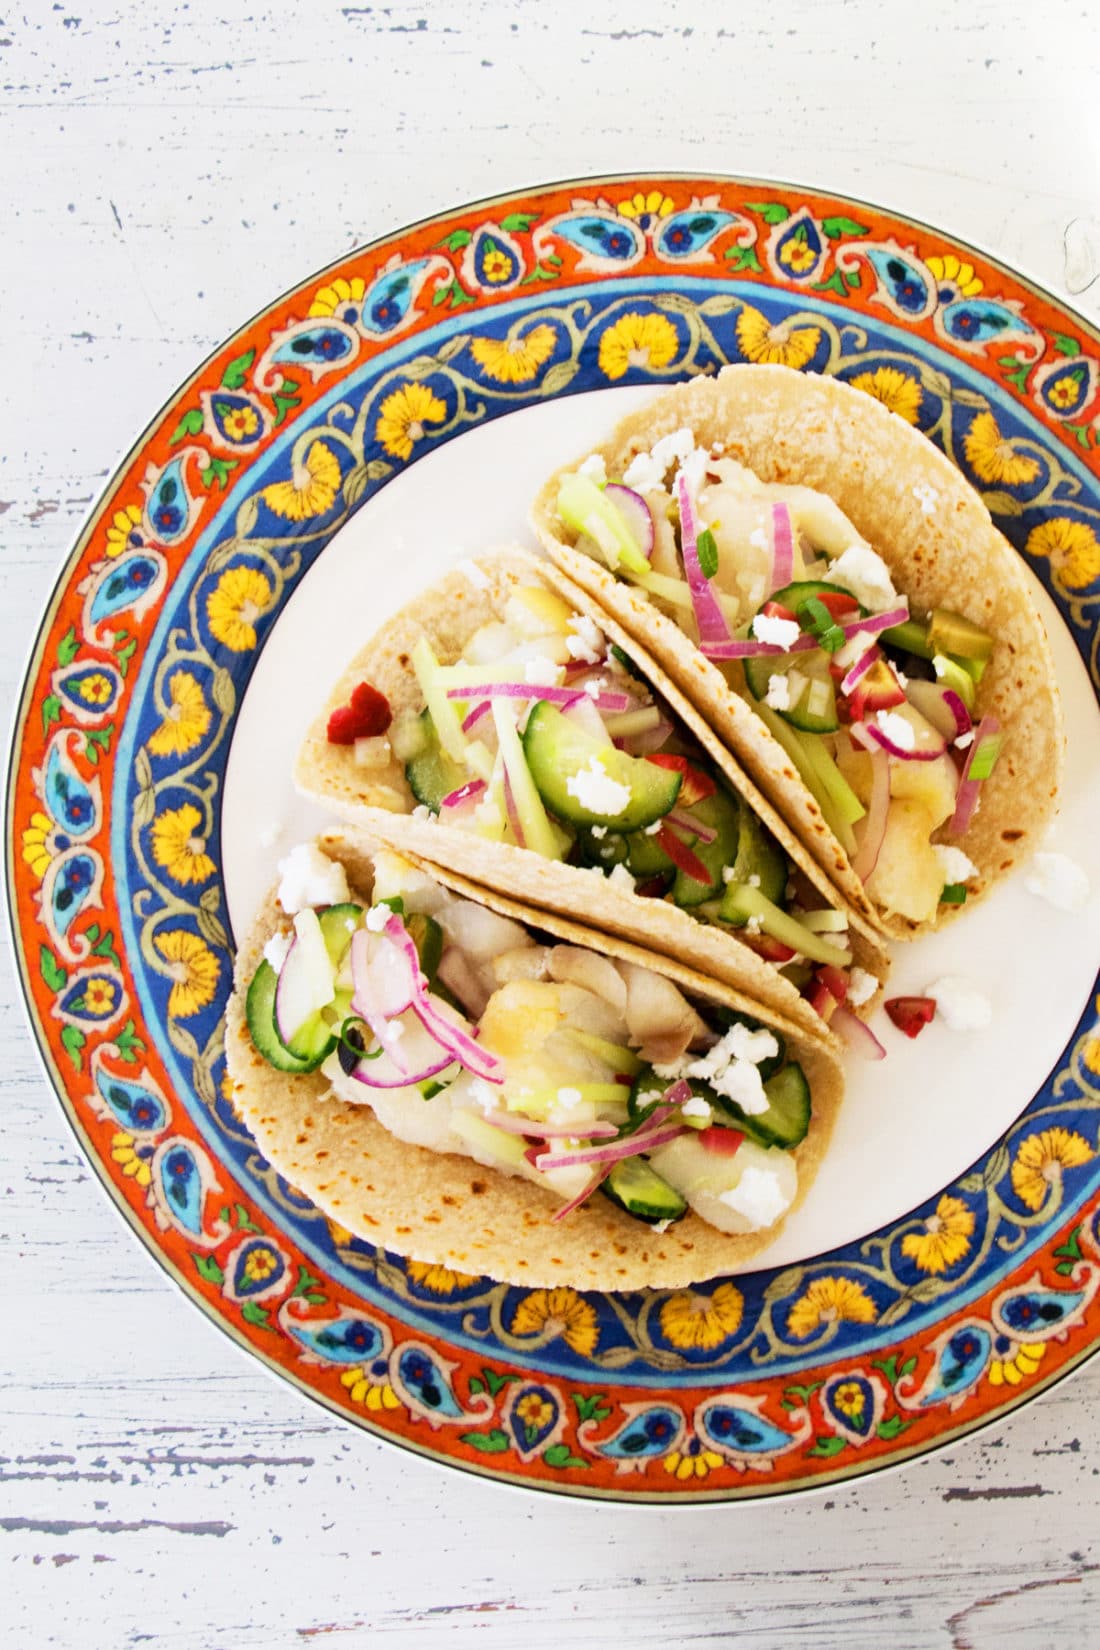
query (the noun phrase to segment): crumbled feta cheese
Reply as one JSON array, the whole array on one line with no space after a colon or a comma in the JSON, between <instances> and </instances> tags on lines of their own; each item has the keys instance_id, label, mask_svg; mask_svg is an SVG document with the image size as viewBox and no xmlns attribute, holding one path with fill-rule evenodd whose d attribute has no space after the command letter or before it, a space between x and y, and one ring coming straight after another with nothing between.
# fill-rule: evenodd
<instances>
[{"instance_id":1,"label":"crumbled feta cheese","mask_svg":"<svg viewBox=\"0 0 1100 1650\"><path fill-rule=\"evenodd\" d=\"M605 838L607 834L608 827L600 825L589 826L589 831L592 836L598 840Z\"/></svg>"},{"instance_id":2,"label":"crumbled feta cheese","mask_svg":"<svg viewBox=\"0 0 1100 1650\"><path fill-rule=\"evenodd\" d=\"M961 749L965 749L972 744L975 736L973 728L955 738L953 742L955 748Z\"/></svg>"},{"instance_id":3,"label":"crumbled feta cheese","mask_svg":"<svg viewBox=\"0 0 1100 1650\"><path fill-rule=\"evenodd\" d=\"M405 1034L405 1025L395 1019L384 1023L381 1030L382 1040L388 1044L394 1044L400 1041Z\"/></svg>"},{"instance_id":4,"label":"crumbled feta cheese","mask_svg":"<svg viewBox=\"0 0 1100 1650\"><path fill-rule=\"evenodd\" d=\"M853 1007L860 1007L869 1001L879 989L880 981L871 973L856 965L851 968L848 981L847 1004Z\"/></svg>"},{"instance_id":5,"label":"crumbled feta cheese","mask_svg":"<svg viewBox=\"0 0 1100 1650\"><path fill-rule=\"evenodd\" d=\"M922 514L929 516L934 514L940 502L940 494L935 488L925 482L913 486L912 491L913 496L919 504Z\"/></svg>"},{"instance_id":6,"label":"crumbled feta cheese","mask_svg":"<svg viewBox=\"0 0 1100 1650\"><path fill-rule=\"evenodd\" d=\"M892 711L880 710L876 712L877 724L887 738L901 750L909 751L915 749L916 735L913 726L906 718Z\"/></svg>"},{"instance_id":7,"label":"crumbled feta cheese","mask_svg":"<svg viewBox=\"0 0 1100 1650\"><path fill-rule=\"evenodd\" d=\"M650 825L644 828L644 834L648 836L655 836L661 831L664 822L663 819L654 822Z\"/></svg>"},{"instance_id":8,"label":"crumbled feta cheese","mask_svg":"<svg viewBox=\"0 0 1100 1650\"><path fill-rule=\"evenodd\" d=\"M258 834L259 845L264 848L273 847L278 840L283 835L284 827L281 822L273 821L262 827Z\"/></svg>"},{"instance_id":9,"label":"crumbled feta cheese","mask_svg":"<svg viewBox=\"0 0 1100 1650\"><path fill-rule=\"evenodd\" d=\"M426 820L432 817L431 811L426 804L418 804L413 808L411 817L420 820Z\"/></svg>"},{"instance_id":10,"label":"crumbled feta cheese","mask_svg":"<svg viewBox=\"0 0 1100 1650\"><path fill-rule=\"evenodd\" d=\"M615 865L609 875L608 880L611 884L623 887L627 892L633 892L636 885L636 880L624 864L620 863Z\"/></svg>"},{"instance_id":11,"label":"crumbled feta cheese","mask_svg":"<svg viewBox=\"0 0 1100 1650\"><path fill-rule=\"evenodd\" d=\"M833 560L825 576L826 582L833 582L848 590L870 612L884 612L897 602L897 594L885 563L868 545L858 543L849 546L839 557Z\"/></svg>"},{"instance_id":12,"label":"crumbled feta cheese","mask_svg":"<svg viewBox=\"0 0 1100 1650\"><path fill-rule=\"evenodd\" d=\"M569 633L566 638L566 648L570 657L592 664L598 664L604 656L606 643L603 634L589 615L578 614L571 617L569 624Z\"/></svg>"},{"instance_id":13,"label":"crumbled feta cheese","mask_svg":"<svg viewBox=\"0 0 1100 1650\"><path fill-rule=\"evenodd\" d=\"M631 800L630 786L611 777L596 756L591 755L586 768L566 779L566 792L580 803L583 808L592 813L609 817L617 816L623 812Z\"/></svg>"},{"instance_id":14,"label":"crumbled feta cheese","mask_svg":"<svg viewBox=\"0 0 1100 1650\"><path fill-rule=\"evenodd\" d=\"M725 885L735 880L735 867L727 865L722 868L722 880Z\"/></svg>"},{"instance_id":15,"label":"crumbled feta cheese","mask_svg":"<svg viewBox=\"0 0 1100 1650\"><path fill-rule=\"evenodd\" d=\"M345 868L336 860L331 860L313 843L303 843L295 846L287 856L279 862L280 881L277 898L287 915L294 915L305 908L343 903L350 897Z\"/></svg>"},{"instance_id":16,"label":"crumbled feta cheese","mask_svg":"<svg viewBox=\"0 0 1100 1650\"><path fill-rule=\"evenodd\" d=\"M601 487L607 483L606 463L602 454L592 452L578 467L578 473L590 479Z\"/></svg>"},{"instance_id":17,"label":"crumbled feta cheese","mask_svg":"<svg viewBox=\"0 0 1100 1650\"><path fill-rule=\"evenodd\" d=\"M1060 853L1038 852L1033 857L1024 885L1030 893L1046 900L1058 909L1073 912L1083 908L1090 896L1090 886L1086 873L1075 861Z\"/></svg>"},{"instance_id":18,"label":"crumbled feta cheese","mask_svg":"<svg viewBox=\"0 0 1100 1650\"><path fill-rule=\"evenodd\" d=\"M759 889L761 886L761 876L757 873L751 873L747 880L749 886Z\"/></svg>"},{"instance_id":19,"label":"crumbled feta cheese","mask_svg":"<svg viewBox=\"0 0 1100 1650\"><path fill-rule=\"evenodd\" d=\"M366 912L365 925L368 930L375 933L380 932L384 929L392 913L390 907L384 904L377 904Z\"/></svg>"},{"instance_id":20,"label":"crumbled feta cheese","mask_svg":"<svg viewBox=\"0 0 1100 1650\"><path fill-rule=\"evenodd\" d=\"M976 1031L988 1027L992 1019L992 1005L989 999L968 980L960 976L944 976L926 988L926 995L935 1000L937 1015L952 1031Z\"/></svg>"},{"instance_id":21,"label":"crumbled feta cheese","mask_svg":"<svg viewBox=\"0 0 1100 1650\"><path fill-rule=\"evenodd\" d=\"M877 644L877 634L862 629L855 632L835 654L834 659L837 666L846 672L871 648Z\"/></svg>"},{"instance_id":22,"label":"crumbled feta cheese","mask_svg":"<svg viewBox=\"0 0 1100 1650\"><path fill-rule=\"evenodd\" d=\"M713 1114L712 1108L706 1100L701 1097L693 1095L689 1100L682 1104L680 1109L683 1116L703 1119L707 1124L711 1121Z\"/></svg>"},{"instance_id":23,"label":"crumbled feta cheese","mask_svg":"<svg viewBox=\"0 0 1100 1650\"><path fill-rule=\"evenodd\" d=\"M736 1186L720 1194L720 1201L736 1211L756 1228L771 1226L788 1208L790 1202L781 1189L778 1177L770 1170L749 1166L745 1167Z\"/></svg>"},{"instance_id":24,"label":"crumbled feta cheese","mask_svg":"<svg viewBox=\"0 0 1100 1650\"><path fill-rule=\"evenodd\" d=\"M765 704L775 710L780 711L790 709L790 685L786 675L782 673L776 673L769 677L767 692L765 696Z\"/></svg>"},{"instance_id":25,"label":"crumbled feta cheese","mask_svg":"<svg viewBox=\"0 0 1100 1650\"><path fill-rule=\"evenodd\" d=\"M690 493L694 496L701 487L709 460L706 451L694 447L691 452L681 460L679 472L683 476Z\"/></svg>"},{"instance_id":26,"label":"crumbled feta cheese","mask_svg":"<svg viewBox=\"0 0 1100 1650\"><path fill-rule=\"evenodd\" d=\"M757 614L753 621L752 632L755 638L764 643L774 645L784 650L788 650L802 633L796 620L787 620L780 617Z\"/></svg>"},{"instance_id":27,"label":"crumbled feta cheese","mask_svg":"<svg viewBox=\"0 0 1100 1650\"><path fill-rule=\"evenodd\" d=\"M574 1109L582 1103L582 1096L579 1089L571 1087L562 1087L557 1090L556 1097L556 1104L561 1110L570 1111Z\"/></svg>"},{"instance_id":28,"label":"crumbled feta cheese","mask_svg":"<svg viewBox=\"0 0 1100 1650\"><path fill-rule=\"evenodd\" d=\"M490 580L476 562L469 557L464 556L456 562L456 569L462 572L477 589L484 590L490 588Z\"/></svg>"},{"instance_id":29,"label":"crumbled feta cheese","mask_svg":"<svg viewBox=\"0 0 1100 1650\"><path fill-rule=\"evenodd\" d=\"M606 689L608 684L604 680L597 678L593 678L585 683L583 689L584 693L593 700L597 699L601 693Z\"/></svg>"},{"instance_id":30,"label":"crumbled feta cheese","mask_svg":"<svg viewBox=\"0 0 1100 1650\"><path fill-rule=\"evenodd\" d=\"M265 945L263 951L264 958L276 973L280 971L290 949L291 939L289 935L277 931L269 939Z\"/></svg>"},{"instance_id":31,"label":"crumbled feta cheese","mask_svg":"<svg viewBox=\"0 0 1100 1650\"><path fill-rule=\"evenodd\" d=\"M765 552L769 547L767 535L762 527L757 527L751 531L748 538L748 542L751 547Z\"/></svg>"},{"instance_id":32,"label":"crumbled feta cheese","mask_svg":"<svg viewBox=\"0 0 1100 1650\"><path fill-rule=\"evenodd\" d=\"M638 453L632 460L623 476L624 484L642 493L662 489L666 473L673 464L683 464L695 447L694 432L687 428L683 428L657 441L651 451Z\"/></svg>"},{"instance_id":33,"label":"crumbled feta cheese","mask_svg":"<svg viewBox=\"0 0 1100 1650\"><path fill-rule=\"evenodd\" d=\"M752 915L745 921L745 931L751 935L758 936L762 931L762 918L758 915Z\"/></svg>"},{"instance_id":34,"label":"crumbled feta cheese","mask_svg":"<svg viewBox=\"0 0 1100 1650\"><path fill-rule=\"evenodd\" d=\"M534 685L557 685L561 668L550 659L543 656L537 656L526 661L524 667L524 682Z\"/></svg>"},{"instance_id":35,"label":"crumbled feta cheese","mask_svg":"<svg viewBox=\"0 0 1100 1650\"><path fill-rule=\"evenodd\" d=\"M654 1233L662 1235L667 1232L673 1223L672 1216L657 1222L653 1223L651 1228Z\"/></svg>"},{"instance_id":36,"label":"crumbled feta cheese","mask_svg":"<svg viewBox=\"0 0 1100 1650\"><path fill-rule=\"evenodd\" d=\"M769 1103L764 1092L758 1068L759 1063L778 1054L778 1043L773 1033L763 1028L754 1031L738 1021L706 1054L698 1056L687 1054L667 1065L653 1065L656 1076L667 1081L674 1081L682 1077L702 1079L717 1092L735 1101L749 1116L766 1111Z\"/></svg>"},{"instance_id":37,"label":"crumbled feta cheese","mask_svg":"<svg viewBox=\"0 0 1100 1650\"><path fill-rule=\"evenodd\" d=\"M933 844L933 850L943 875L945 885L962 884L979 874L978 869L962 849L949 845Z\"/></svg>"},{"instance_id":38,"label":"crumbled feta cheese","mask_svg":"<svg viewBox=\"0 0 1100 1650\"><path fill-rule=\"evenodd\" d=\"M487 1113L497 1110L497 1092L494 1087L482 1078L476 1077L470 1081L468 1089L469 1096Z\"/></svg>"}]
</instances>

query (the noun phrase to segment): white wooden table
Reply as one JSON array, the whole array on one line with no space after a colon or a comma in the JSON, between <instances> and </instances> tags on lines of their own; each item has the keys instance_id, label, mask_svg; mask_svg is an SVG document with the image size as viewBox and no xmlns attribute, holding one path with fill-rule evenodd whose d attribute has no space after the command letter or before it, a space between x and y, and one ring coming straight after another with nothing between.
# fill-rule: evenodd
<instances>
[{"instance_id":1,"label":"white wooden table","mask_svg":"<svg viewBox=\"0 0 1100 1650\"><path fill-rule=\"evenodd\" d=\"M645 167L726 170L808 180L941 223L1012 261L1095 317L1100 311L1100 53L1094 20L1081 0L928 0L920 9L866 0L735 1L567 0L396 0L382 7L313 0L249 9L226 0L90 0L68 9L38 1L0 18L0 278L4 392L0 402L0 682L10 703L37 618L68 545L124 446L206 351L272 295L355 244L442 207L535 180ZM0 980L3 1119L0 1148L0 1643L20 1647L282 1647L309 1643L531 1646L729 1642L813 1650L969 1650L992 1644L1030 1650L1096 1643L1100 1578L1100 1362L987 1436L892 1476L787 1504L692 1510L639 1510L540 1499L443 1472L338 1425L248 1362L169 1285L106 1205L36 1064L9 969Z\"/></svg>"}]
</instances>

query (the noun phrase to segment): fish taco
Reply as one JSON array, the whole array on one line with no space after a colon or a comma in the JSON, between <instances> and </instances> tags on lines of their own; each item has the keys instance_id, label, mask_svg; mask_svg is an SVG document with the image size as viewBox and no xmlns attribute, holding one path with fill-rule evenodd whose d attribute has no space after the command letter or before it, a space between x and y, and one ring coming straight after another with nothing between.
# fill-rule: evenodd
<instances>
[{"instance_id":1,"label":"fish taco","mask_svg":"<svg viewBox=\"0 0 1100 1650\"><path fill-rule=\"evenodd\" d=\"M447 576L389 621L350 664L304 742L294 776L300 790L390 843L543 910L553 910L692 964L822 1037L850 1027L852 1011L872 1001L887 970L876 929L846 909L835 887L683 695L659 671L643 647L595 604L547 563L517 551L483 559Z\"/></svg>"},{"instance_id":2,"label":"fish taco","mask_svg":"<svg viewBox=\"0 0 1100 1650\"><path fill-rule=\"evenodd\" d=\"M534 527L553 562L644 645L783 815L854 912L897 939L936 927L1034 849L1056 806L1063 758L1062 712L1049 647L1020 559L994 526L982 500L955 467L922 433L863 392L838 381L774 366L734 366L665 391L619 425L602 447L550 479L534 505Z\"/></svg>"},{"instance_id":3,"label":"fish taco","mask_svg":"<svg viewBox=\"0 0 1100 1650\"><path fill-rule=\"evenodd\" d=\"M515 1282L606 1289L680 1285L736 1269L767 1245L805 1195L827 1145L843 1089L837 1057L819 1038L687 967L481 888L358 835L336 833L294 849L280 865L281 878L239 951L225 1039L233 1105L270 1164L346 1231L414 1260Z\"/></svg>"}]
</instances>

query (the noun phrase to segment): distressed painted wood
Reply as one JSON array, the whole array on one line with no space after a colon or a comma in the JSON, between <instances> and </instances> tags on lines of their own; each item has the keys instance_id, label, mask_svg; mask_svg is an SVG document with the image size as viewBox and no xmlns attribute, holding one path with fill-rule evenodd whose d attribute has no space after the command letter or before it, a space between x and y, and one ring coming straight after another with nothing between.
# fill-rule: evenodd
<instances>
[{"instance_id":1,"label":"distressed painted wood","mask_svg":"<svg viewBox=\"0 0 1100 1650\"><path fill-rule=\"evenodd\" d=\"M809 179L939 222L1014 262L1095 316L1100 312L1099 114L1085 90L1100 65L1095 33L1081 4L940 0L921 15L860 0L746 8L699 0L682 16L654 0L549 8L518 0L235 8L206 0L32 7L0 20L2 295L6 369L0 421L0 690L10 704L37 615L82 517L121 452L178 381L259 302L355 244L426 212L535 179L649 166L714 168ZM737 1642L827 1650L1072 1646L1093 1641L1100 1589L1100 1363L986 1436L892 1476L788 1504L690 1510L617 1508L537 1499L444 1473L347 1430L249 1363L178 1295L104 1202L39 1071L8 965L0 986L4 1126L0 1134L0 1577L0 1644L86 1650L146 1643L207 1649L338 1644L601 1646L627 1634L638 1645Z\"/></svg>"}]
</instances>

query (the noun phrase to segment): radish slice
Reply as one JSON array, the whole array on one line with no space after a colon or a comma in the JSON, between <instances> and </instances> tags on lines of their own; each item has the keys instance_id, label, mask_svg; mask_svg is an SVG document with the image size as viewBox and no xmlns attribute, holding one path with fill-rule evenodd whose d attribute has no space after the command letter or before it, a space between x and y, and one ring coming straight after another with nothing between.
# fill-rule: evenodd
<instances>
[{"instance_id":1,"label":"radish slice","mask_svg":"<svg viewBox=\"0 0 1100 1650\"><path fill-rule=\"evenodd\" d=\"M852 724L852 736L869 751L872 767L872 792L866 816L862 824L859 846L851 868L865 884L875 869L886 831L890 798L890 783L889 762L885 751L866 740L863 724Z\"/></svg>"},{"instance_id":2,"label":"radish slice","mask_svg":"<svg viewBox=\"0 0 1100 1650\"><path fill-rule=\"evenodd\" d=\"M676 482L680 509L681 543L685 572L700 636L700 646L704 648L715 645L730 645L731 633L721 606L708 578L704 575L699 561L697 544L698 528L690 487L684 472L680 469Z\"/></svg>"},{"instance_id":3,"label":"radish slice","mask_svg":"<svg viewBox=\"0 0 1100 1650\"><path fill-rule=\"evenodd\" d=\"M332 999L333 971L329 964L327 997L318 990L318 982L305 949L298 938L291 942L279 973L275 994L274 1013L276 1030L280 1039L288 1046L304 1024Z\"/></svg>"},{"instance_id":4,"label":"radish slice","mask_svg":"<svg viewBox=\"0 0 1100 1650\"><path fill-rule=\"evenodd\" d=\"M792 582L794 575L794 546L792 522L789 507L784 503L773 503L772 508L772 568L769 592L784 588Z\"/></svg>"},{"instance_id":5,"label":"radish slice","mask_svg":"<svg viewBox=\"0 0 1100 1650\"><path fill-rule=\"evenodd\" d=\"M382 1051L360 1059L348 1075L368 1088L388 1089L403 1088L432 1078L454 1063L454 1058L436 1042L412 1013L393 1023L402 1027L400 1039L393 1039L391 1027L389 1044L378 1043ZM399 1048L401 1056L401 1064L393 1057Z\"/></svg>"},{"instance_id":6,"label":"radish slice","mask_svg":"<svg viewBox=\"0 0 1100 1650\"><path fill-rule=\"evenodd\" d=\"M403 955L413 981L414 996L411 1006L418 1017L440 1046L450 1050L451 1056L476 1075L495 1083L503 1083L501 1062L477 1045L472 1030L462 1016L440 1000L433 998L426 989L415 944L398 915L392 914L382 932Z\"/></svg>"},{"instance_id":7,"label":"radish slice","mask_svg":"<svg viewBox=\"0 0 1100 1650\"><path fill-rule=\"evenodd\" d=\"M612 502L627 522L638 549L649 560L654 546L654 524L648 504L643 496L622 484L611 482L604 489L604 497Z\"/></svg>"},{"instance_id":8,"label":"radish slice","mask_svg":"<svg viewBox=\"0 0 1100 1650\"><path fill-rule=\"evenodd\" d=\"M844 1007L837 1007L830 1020L830 1025L839 1031L852 1050L868 1061L878 1061L886 1058L886 1050L864 1021Z\"/></svg>"},{"instance_id":9,"label":"radish slice","mask_svg":"<svg viewBox=\"0 0 1100 1650\"><path fill-rule=\"evenodd\" d=\"M411 1007L416 994L419 972L419 961L413 945L413 960L411 964L405 952L393 944L385 934L363 928L356 931L351 941L351 972L356 998L366 1001L374 1013L387 1019L399 1016Z\"/></svg>"},{"instance_id":10,"label":"radish slice","mask_svg":"<svg viewBox=\"0 0 1100 1650\"><path fill-rule=\"evenodd\" d=\"M956 809L949 825L950 832L957 835L963 834L969 825L976 807L983 779L971 779L970 773L983 742L997 734L1000 728L999 721L990 715L982 718L975 731L973 741L967 753L956 796Z\"/></svg>"}]
</instances>

